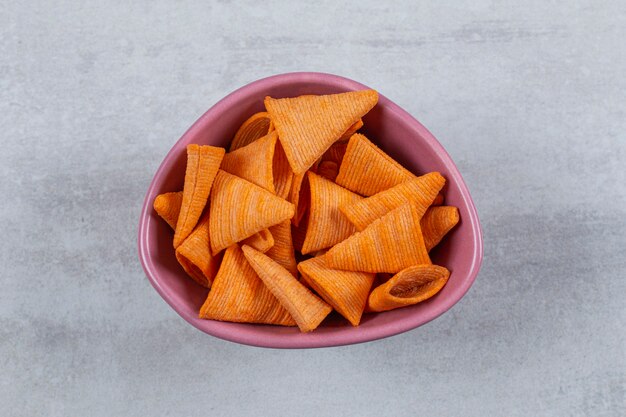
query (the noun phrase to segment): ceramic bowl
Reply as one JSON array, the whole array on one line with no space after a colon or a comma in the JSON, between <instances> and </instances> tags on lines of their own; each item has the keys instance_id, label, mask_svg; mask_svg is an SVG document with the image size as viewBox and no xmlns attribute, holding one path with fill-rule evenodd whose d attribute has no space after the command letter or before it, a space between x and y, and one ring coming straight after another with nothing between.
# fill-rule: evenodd
<instances>
[{"instance_id":1,"label":"ceramic bowl","mask_svg":"<svg viewBox=\"0 0 626 417\"><path fill-rule=\"evenodd\" d=\"M207 334L234 342L257 346L279 348L307 348L344 345L370 341L402 333L427 323L445 312L461 299L473 283L481 265L483 254L482 235L478 217L472 199L460 173L449 155L431 133L408 113L381 94L378 103L364 118L364 126L361 130L366 136L404 166L416 174L437 171L443 174L447 180L445 188L445 204L458 207L461 221L431 254L433 263L444 266L452 272L446 286L435 297L416 305L382 313L364 315L359 327L354 327L335 313L325 320L319 328L308 334L300 333L297 327L282 327L266 325L232 323L198 319L198 311L209 292L187 277L176 261L172 244L173 234L169 227L152 209L152 201L159 193L182 190L186 161L186 144L195 143L226 147L239 126L253 113L264 110L263 101L265 96L288 97L310 94L326 94L371 88L352 80L331 74L303 72L278 75L252 82L228 95L203 114L174 145L157 170L147 192L141 214L138 235L139 258L150 282L163 299L186 321Z\"/></svg>"}]
</instances>

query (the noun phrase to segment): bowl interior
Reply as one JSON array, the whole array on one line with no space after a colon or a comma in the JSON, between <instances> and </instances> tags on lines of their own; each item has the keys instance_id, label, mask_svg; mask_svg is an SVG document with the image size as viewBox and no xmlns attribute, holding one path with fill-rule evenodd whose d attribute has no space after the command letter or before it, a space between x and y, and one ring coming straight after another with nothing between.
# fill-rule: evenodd
<instances>
[{"instance_id":1,"label":"bowl interior","mask_svg":"<svg viewBox=\"0 0 626 417\"><path fill-rule=\"evenodd\" d=\"M295 328L221 322L197 319L197 314L208 292L186 276L176 260L172 246L173 233L152 209L153 199L160 193L181 190L183 186L187 144L194 143L226 147L239 126L253 113L264 110L263 99L266 95L277 97L287 97L305 94L325 94L369 88L352 80L327 74L313 73L291 73L272 77L254 82L234 92L215 105L196 122L171 149L158 170L147 193L142 212L139 231L139 254L146 273L154 287L168 303L187 321L202 331L221 338L251 345L282 348L317 347L340 345L368 341L400 333L430 321L447 310L463 296L474 281L482 259L482 238L477 216L472 200L460 174L449 156L437 141L422 125L381 94L378 105L364 117L364 134L400 163L417 175L436 170L446 176L445 204L459 207L461 222L431 254L433 263L444 266L451 271L449 282L435 297L416 305L379 314L364 314L360 327L352 327L346 320L334 314L312 333L302 334Z\"/></svg>"}]
</instances>

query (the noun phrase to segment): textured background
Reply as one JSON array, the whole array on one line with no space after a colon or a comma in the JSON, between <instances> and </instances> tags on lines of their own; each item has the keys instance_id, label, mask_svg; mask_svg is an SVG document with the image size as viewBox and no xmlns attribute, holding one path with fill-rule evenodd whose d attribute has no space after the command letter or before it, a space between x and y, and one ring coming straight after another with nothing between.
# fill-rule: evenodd
<instances>
[{"instance_id":1,"label":"textured background","mask_svg":"<svg viewBox=\"0 0 626 417\"><path fill-rule=\"evenodd\" d=\"M528 1L522 6L482 0L460 7L457 1L427 4L364 1L340 8L334 1L319 1L307 6L276 2L138 2L6 1L0 2L0 224L0 416L127 415L263 415L618 416L626 409L626 9L624 1L566 2ZM216 340L190 327L161 300L145 278L137 258L136 237L139 212L150 178L175 140L213 103L239 86L267 75L298 70L323 71L343 75L370 85L408 110L432 131L456 161L474 197L484 229L485 255L482 272L466 297L444 316L414 331L380 341L348 347L300 351L258 349Z\"/></svg>"}]
</instances>

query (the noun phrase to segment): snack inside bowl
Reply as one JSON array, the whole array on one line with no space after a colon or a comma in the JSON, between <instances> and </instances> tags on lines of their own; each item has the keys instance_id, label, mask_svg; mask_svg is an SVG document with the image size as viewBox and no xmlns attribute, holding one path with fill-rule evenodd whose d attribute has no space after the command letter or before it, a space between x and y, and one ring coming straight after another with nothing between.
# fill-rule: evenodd
<instances>
[{"instance_id":1,"label":"snack inside bowl","mask_svg":"<svg viewBox=\"0 0 626 417\"><path fill-rule=\"evenodd\" d=\"M458 170L448 154L434 137L415 119L383 95L379 95L378 104L363 118L364 126L361 131L384 151L409 170L418 175L433 171L440 172L447 180L444 190L445 204L458 207L461 221L431 253L432 263L447 267L451 274L447 284L436 296L418 304L382 313L364 314L359 327L353 327L348 321L333 313L312 333L302 333L295 327L235 323L198 319L198 312L210 291L188 278L176 259L172 244L172 230L152 209L152 203L158 194L182 189L185 175L186 157L186 146L193 143L227 148L239 126L254 113L264 111L263 100L265 96L279 97L293 97L308 94L330 94L370 88L357 82L334 75L318 73L291 73L269 77L249 84L235 91L210 108L181 138L172 148L157 171L147 192L140 218L138 242L141 263L152 285L171 307L193 326L211 335L231 341L250 345L278 348L302 348L344 345L374 340L408 331L432 320L446 311L462 298L472 284L479 270L483 257L482 236L476 211L468 190Z\"/></svg>"}]
</instances>

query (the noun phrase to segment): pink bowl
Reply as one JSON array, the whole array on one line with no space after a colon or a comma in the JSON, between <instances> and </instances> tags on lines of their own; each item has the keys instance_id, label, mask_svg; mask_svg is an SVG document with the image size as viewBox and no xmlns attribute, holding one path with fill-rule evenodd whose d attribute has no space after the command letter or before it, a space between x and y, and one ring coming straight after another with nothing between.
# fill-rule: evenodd
<instances>
[{"instance_id":1,"label":"pink bowl","mask_svg":"<svg viewBox=\"0 0 626 417\"><path fill-rule=\"evenodd\" d=\"M239 125L253 113L264 110L263 101L264 96L287 97L308 94L325 94L370 88L349 79L329 74L304 72L278 75L256 81L237 90L220 101L202 115L172 148L158 169L147 192L141 214L138 235L139 257L146 274L156 290L175 311L193 326L211 335L234 342L257 346L279 348L306 348L344 345L374 340L398 334L415 328L434 319L449 309L462 298L472 284L480 268L483 255L482 233L475 207L461 175L448 154L430 132L409 114L381 94L377 106L364 117L364 133L390 155L416 174L439 170L446 178L445 204L459 207L461 222L432 254L433 263L447 267L451 272L450 280L440 293L431 299L413 306L377 314L365 314L359 327L353 327L339 316L332 316L312 333L303 334L294 328L200 320L196 315L208 292L186 276L176 260L172 246L172 231L152 210L152 202L157 194L182 189L185 170L186 144L195 143L226 147Z\"/></svg>"}]
</instances>

